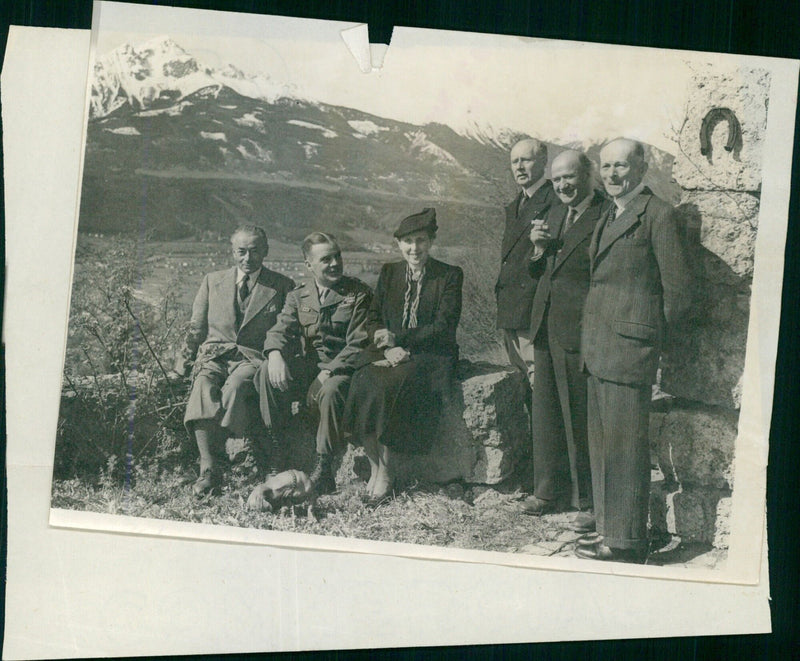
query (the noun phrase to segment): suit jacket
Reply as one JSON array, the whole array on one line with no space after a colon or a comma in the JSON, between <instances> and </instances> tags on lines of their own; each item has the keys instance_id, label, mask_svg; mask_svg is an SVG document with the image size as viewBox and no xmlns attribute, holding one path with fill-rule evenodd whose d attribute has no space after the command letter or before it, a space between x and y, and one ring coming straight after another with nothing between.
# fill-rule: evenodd
<instances>
[{"instance_id":1,"label":"suit jacket","mask_svg":"<svg viewBox=\"0 0 800 661\"><path fill-rule=\"evenodd\" d=\"M582 312L588 289L590 268L589 247L595 226L605 208L607 200L601 192L595 190L589 205L572 226L558 239L553 241L540 259L531 262L531 273L538 281L532 305L531 320L531 335L534 339L547 318L548 333L555 336L559 344L566 350L576 352L580 350ZM546 218L552 236L560 236L569 206L560 203L551 207Z\"/></svg>"},{"instance_id":2,"label":"suit jacket","mask_svg":"<svg viewBox=\"0 0 800 661\"><path fill-rule=\"evenodd\" d=\"M386 328L396 335L396 343L412 353L431 353L458 359L458 346L456 342L456 331L461 316L462 300L463 270L459 267L449 265L430 257L426 264L417 314L417 328L402 328L406 283L406 262L387 263L383 265L370 311L368 328L370 340L378 328Z\"/></svg>"},{"instance_id":3,"label":"suit jacket","mask_svg":"<svg viewBox=\"0 0 800 661\"><path fill-rule=\"evenodd\" d=\"M584 365L590 374L602 379L619 383L644 385L654 383L660 354L665 344L668 329L672 332L688 315L691 305L691 275L684 244L679 232L674 209L646 188L638 196L632 199L613 223L608 223L608 213L597 223L590 246L591 280L583 314L582 347Z\"/></svg>"},{"instance_id":4,"label":"suit jacket","mask_svg":"<svg viewBox=\"0 0 800 661\"><path fill-rule=\"evenodd\" d=\"M263 267L257 280L250 293L246 309L239 325L236 318L236 289L237 267L210 273L204 277L193 304L189 329L180 354L176 362L176 371L184 373L189 362L194 361L212 360L236 349L257 366L263 359L261 351L267 331L275 324L288 292L294 288L294 282L289 278Z\"/></svg>"},{"instance_id":5,"label":"suit jacket","mask_svg":"<svg viewBox=\"0 0 800 661\"><path fill-rule=\"evenodd\" d=\"M299 344L301 355L306 361L316 363L318 369L330 370L334 374L351 374L357 365L356 359L361 350L368 342L366 324L368 311L372 295L370 288L358 279L344 275L328 294L324 305L320 305L318 289L312 277L303 278L297 288L290 292L275 325L269 332L263 344L263 353L265 357L273 350L280 350L286 360L295 354Z\"/></svg>"},{"instance_id":6,"label":"suit jacket","mask_svg":"<svg viewBox=\"0 0 800 661\"><path fill-rule=\"evenodd\" d=\"M533 253L533 245L529 238L533 220L544 217L550 207L558 201L550 181L546 181L534 194L520 214L518 211L523 195L522 191L506 208L505 228L501 249L501 265L495 288L497 304L497 327L501 329L529 329L531 308L537 280L529 271L529 261Z\"/></svg>"}]
</instances>

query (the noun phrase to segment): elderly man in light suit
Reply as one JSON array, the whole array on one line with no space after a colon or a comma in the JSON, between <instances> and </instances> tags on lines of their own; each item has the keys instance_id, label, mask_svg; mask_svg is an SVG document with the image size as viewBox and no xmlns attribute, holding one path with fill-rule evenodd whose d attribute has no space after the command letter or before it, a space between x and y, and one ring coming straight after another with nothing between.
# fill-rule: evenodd
<instances>
[{"instance_id":1,"label":"elderly man in light suit","mask_svg":"<svg viewBox=\"0 0 800 661\"><path fill-rule=\"evenodd\" d=\"M582 356L588 376L588 408L589 441L596 534L583 539L576 552L579 557L630 562L645 562L648 549L647 527L650 478L650 466L648 433L651 386L655 381L660 355L674 329L687 318L691 303L690 268L673 207L654 195L642 182L647 169L643 145L633 140L617 138L602 147L600 173L605 188L613 203L596 227L590 247L591 277L582 323Z\"/></svg>"},{"instance_id":2,"label":"elderly man in light suit","mask_svg":"<svg viewBox=\"0 0 800 661\"><path fill-rule=\"evenodd\" d=\"M263 261L268 252L268 239L263 229L253 225L243 225L236 229L231 238L234 267L205 275L194 301L189 329L174 369L179 375L186 376L191 365L192 382L184 420L187 429L195 438L200 456L200 475L193 487L194 494L199 497L207 494L218 485L219 477L216 460L227 435L247 436L259 428L258 399L253 380L257 368L263 361L262 351L267 332L275 323L284 303L287 293L294 288L293 280L263 267Z\"/></svg>"}]
</instances>

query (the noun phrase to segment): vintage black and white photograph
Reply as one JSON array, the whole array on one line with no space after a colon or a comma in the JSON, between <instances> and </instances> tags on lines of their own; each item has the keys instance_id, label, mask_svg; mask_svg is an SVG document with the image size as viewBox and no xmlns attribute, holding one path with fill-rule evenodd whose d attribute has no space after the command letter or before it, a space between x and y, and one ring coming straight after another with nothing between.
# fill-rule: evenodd
<instances>
[{"instance_id":1,"label":"vintage black and white photograph","mask_svg":"<svg viewBox=\"0 0 800 661\"><path fill-rule=\"evenodd\" d=\"M760 562L767 436L740 423L759 386L747 386L745 358L754 328L751 299L759 268L756 245L763 231L781 237L787 218L760 214L773 75L768 61L751 58L426 31L400 32L368 71L316 21L99 3L95 9L79 212L51 494L51 525L112 530L170 532L169 521L191 536L475 561L637 574L646 566L721 581L757 576ZM759 361L770 357L761 350L747 365L757 385ZM756 494L745 500L740 479Z\"/></svg>"}]
</instances>

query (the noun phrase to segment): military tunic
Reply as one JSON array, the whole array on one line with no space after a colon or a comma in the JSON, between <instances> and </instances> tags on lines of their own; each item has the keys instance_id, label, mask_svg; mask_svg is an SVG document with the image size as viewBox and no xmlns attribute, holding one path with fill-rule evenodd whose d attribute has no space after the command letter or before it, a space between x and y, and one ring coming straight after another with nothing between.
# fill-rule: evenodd
<instances>
[{"instance_id":1,"label":"military tunic","mask_svg":"<svg viewBox=\"0 0 800 661\"><path fill-rule=\"evenodd\" d=\"M270 384L268 376L268 360L263 363L256 375L262 418L269 429L280 429L289 419L291 402L303 397L309 408L319 414L319 424L316 437L317 453L328 454L341 443L341 419L352 373L361 350L367 343L367 314L372 296L370 288L356 278L344 276L329 291L324 303L320 303L319 290L314 279L310 277L302 279L298 287L288 294L283 308L275 324L266 337L263 354L266 359L272 351L279 351L288 365L292 380L289 392L282 393ZM332 374L323 384L317 378L322 370L327 370Z\"/></svg>"}]
</instances>

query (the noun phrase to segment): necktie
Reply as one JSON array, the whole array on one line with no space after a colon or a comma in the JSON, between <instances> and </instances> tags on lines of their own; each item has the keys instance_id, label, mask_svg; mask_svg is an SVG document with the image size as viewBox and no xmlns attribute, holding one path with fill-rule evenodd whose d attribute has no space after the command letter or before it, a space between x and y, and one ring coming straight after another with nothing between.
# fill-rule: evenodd
<instances>
[{"instance_id":1,"label":"necktie","mask_svg":"<svg viewBox=\"0 0 800 661\"><path fill-rule=\"evenodd\" d=\"M563 234L567 232L574 222L577 215L577 210L573 207L569 207L568 213L564 222L562 233Z\"/></svg>"},{"instance_id":2,"label":"necktie","mask_svg":"<svg viewBox=\"0 0 800 661\"><path fill-rule=\"evenodd\" d=\"M324 305L325 301L327 300L330 289L328 288L322 288L320 291L319 295L320 305Z\"/></svg>"},{"instance_id":3,"label":"necktie","mask_svg":"<svg viewBox=\"0 0 800 661\"><path fill-rule=\"evenodd\" d=\"M518 217L521 216L524 210L531 198L523 192L518 208Z\"/></svg>"},{"instance_id":4,"label":"necktie","mask_svg":"<svg viewBox=\"0 0 800 661\"><path fill-rule=\"evenodd\" d=\"M247 306L247 301L250 291L249 293L248 280L249 278L246 274L239 285L237 301L239 314L238 316L240 323Z\"/></svg>"},{"instance_id":5,"label":"necktie","mask_svg":"<svg viewBox=\"0 0 800 661\"><path fill-rule=\"evenodd\" d=\"M609 214L609 218L607 224L610 225L613 223L619 213L618 205L614 202L613 202L610 209Z\"/></svg>"}]
</instances>

